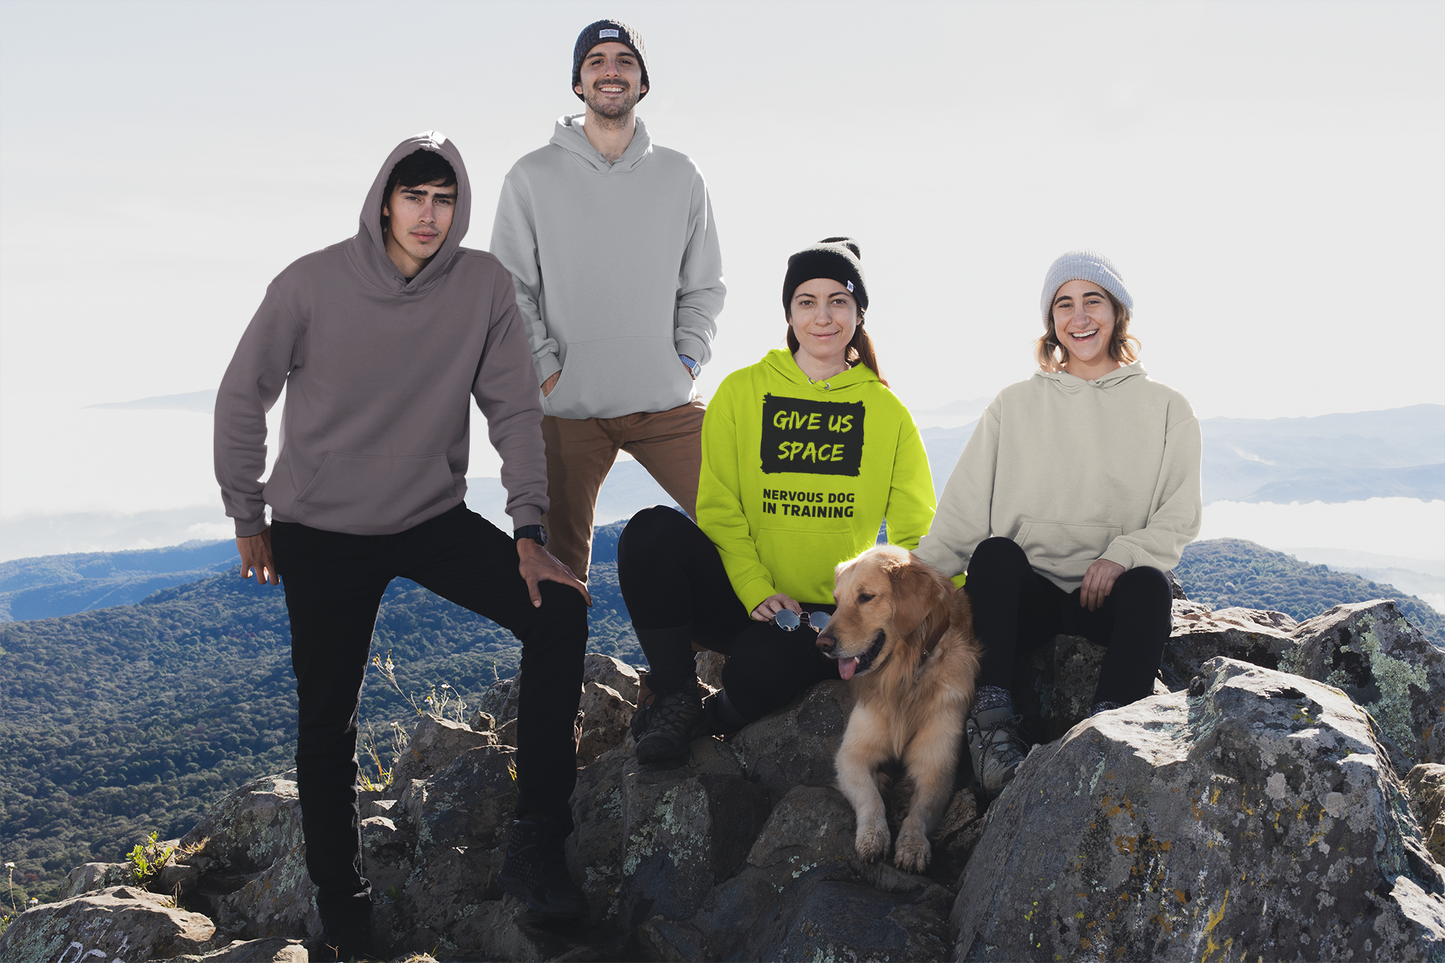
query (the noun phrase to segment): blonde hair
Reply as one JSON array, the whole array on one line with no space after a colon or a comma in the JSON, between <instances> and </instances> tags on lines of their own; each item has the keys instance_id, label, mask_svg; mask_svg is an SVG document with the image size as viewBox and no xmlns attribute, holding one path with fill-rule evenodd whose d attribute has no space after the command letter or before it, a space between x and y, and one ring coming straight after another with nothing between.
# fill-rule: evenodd
<instances>
[{"instance_id":1,"label":"blonde hair","mask_svg":"<svg viewBox=\"0 0 1445 963\"><path fill-rule=\"evenodd\" d=\"M1101 285L1100 288L1110 301L1115 313L1115 319L1112 337L1109 347L1110 357L1121 364L1130 364L1138 359L1138 353L1142 348L1141 342L1128 331L1130 312L1114 295ZM1035 358L1041 369L1050 372L1063 371L1069 359L1068 348L1058 341L1051 307L1045 326L1045 333L1035 341Z\"/></svg>"}]
</instances>

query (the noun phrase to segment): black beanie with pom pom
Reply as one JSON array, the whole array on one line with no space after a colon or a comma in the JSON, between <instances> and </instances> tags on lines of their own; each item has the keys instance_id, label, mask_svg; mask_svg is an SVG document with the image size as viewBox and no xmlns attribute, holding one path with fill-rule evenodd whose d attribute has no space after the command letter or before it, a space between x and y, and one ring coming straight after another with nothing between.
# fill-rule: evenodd
<instances>
[{"instance_id":1,"label":"black beanie with pom pom","mask_svg":"<svg viewBox=\"0 0 1445 963\"><path fill-rule=\"evenodd\" d=\"M783 284L782 301L786 316L790 311L791 299L798 285L815 278L829 278L845 284L854 297L860 309L867 310L868 296L861 265L861 249L859 243L848 237L829 237L790 256Z\"/></svg>"}]
</instances>

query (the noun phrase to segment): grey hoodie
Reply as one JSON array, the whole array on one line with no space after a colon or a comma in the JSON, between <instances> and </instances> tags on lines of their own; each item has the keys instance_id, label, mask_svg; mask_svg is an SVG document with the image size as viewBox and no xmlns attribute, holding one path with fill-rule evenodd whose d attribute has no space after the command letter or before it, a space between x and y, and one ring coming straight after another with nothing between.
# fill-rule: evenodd
<instances>
[{"instance_id":1,"label":"grey hoodie","mask_svg":"<svg viewBox=\"0 0 1445 963\"><path fill-rule=\"evenodd\" d=\"M694 398L693 382L676 355L706 363L725 293L719 243L705 183L694 162L681 153L653 145L641 119L624 155L611 165L587 141L580 114L561 117L549 145L522 157L504 178L490 248L514 276L519 310L526 321L538 385L560 370L561 378L542 404L548 415L579 419L672 409Z\"/></svg>"},{"instance_id":2,"label":"grey hoodie","mask_svg":"<svg viewBox=\"0 0 1445 963\"><path fill-rule=\"evenodd\" d=\"M1143 565L1171 570L1201 528L1201 433L1190 404L1179 392L1148 378L1140 362L1133 362L1090 382L1064 372L1035 372L1031 378L1003 389L980 419L946 485L929 533L919 542L918 556L951 577L964 571L977 545L990 535L1011 538L1023 548L1032 567L1067 592L1079 587L1090 564L1103 557L1128 569Z\"/></svg>"},{"instance_id":3,"label":"grey hoodie","mask_svg":"<svg viewBox=\"0 0 1445 963\"><path fill-rule=\"evenodd\" d=\"M537 387L510 277L493 255L461 247L473 202L466 170L455 145L434 131L402 141L386 160L366 196L356 236L296 260L275 279L243 335L219 389L215 407L214 461L225 507L242 537L265 529L264 505L271 505L273 518L336 532L367 535L400 533L463 502L469 454L470 399L474 398L487 419L490 440L502 457L502 480L508 492L507 510L516 525L536 524L548 506ZM458 195L450 231L440 250L408 284L387 254L380 217L386 183L396 162L419 148L443 154L456 172ZM286 387L277 462L264 485L266 414Z\"/></svg>"}]
</instances>

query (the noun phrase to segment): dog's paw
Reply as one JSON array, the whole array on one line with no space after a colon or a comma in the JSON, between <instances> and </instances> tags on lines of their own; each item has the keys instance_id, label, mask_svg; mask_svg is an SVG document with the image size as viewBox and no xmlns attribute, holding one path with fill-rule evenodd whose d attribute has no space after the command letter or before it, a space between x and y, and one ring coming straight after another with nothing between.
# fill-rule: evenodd
<instances>
[{"instance_id":1,"label":"dog's paw","mask_svg":"<svg viewBox=\"0 0 1445 963\"><path fill-rule=\"evenodd\" d=\"M857 831L855 839L855 847L858 854L865 862L874 862L887 856L890 846L890 837L886 824L882 826L860 826Z\"/></svg>"},{"instance_id":2,"label":"dog's paw","mask_svg":"<svg viewBox=\"0 0 1445 963\"><path fill-rule=\"evenodd\" d=\"M898 868L907 872L922 872L927 866L931 857L931 847L927 838L918 833L905 830L898 837L894 863Z\"/></svg>"}]
</instances>

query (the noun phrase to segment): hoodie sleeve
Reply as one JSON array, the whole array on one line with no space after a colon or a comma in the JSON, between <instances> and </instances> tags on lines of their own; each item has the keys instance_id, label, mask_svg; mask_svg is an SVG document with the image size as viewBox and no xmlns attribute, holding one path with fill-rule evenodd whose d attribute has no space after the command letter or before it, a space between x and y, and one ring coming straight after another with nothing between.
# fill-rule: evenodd
<instances>
[{"instance_id":1,"label":"hoodie sleeve","mask_svg":"<svg viewBox=\"0 0 1445 963\"><path fill-rule=\"evenodd\" d=\"M1201 470L1202 440L1198 421L1187 401L1178 395L1169 408L1172 424L1167 428L1161 466L1152 500L1153 509L1145 527L1115 538L1101 557L1121 565L1127 570L1142 566L1151 566L1168 571L1179 563L1183 550L1199 533L1202 522Z\"/></svg>"},{"instance_id":2,"label":"hoodie sleeve","mask_svg":"<svg viewBox=\"0 0 1445 963\"><path fill-rule=\"evenodd\" d=\"M257 535L267 528L262 478L266 467L266 415L280 395L291 370L301 364L302 341L298 313L283 294L285 273L269 285L265 298L245 330L218 389L214 410L213 456L216 479L220 485L226 514L234 520L237 537Z\"/></svg>"},{"instance_id":3,"label":"hoodie sleeve","mask_svg":"<svg viewBox=\"0 0 1445 963\"><path fill-rule=\"evenodd\" d=\"M908 411L904 407L893 468L892 483L885 515L889 543L910 550L917 549L921 536L928 532L935 515L935 497L927 454L919 432Z\"/></svg>"},{"instance_id":4,"label":"hoodie sleeve","mask_svg":"<svg viewBox=\"0 0 1445 963\"><path fill-rule=\"evenodd\" d=\"M719 239L707 189L701 173L696 172L694 181L691 206L689 239L681 261L674 327L675 351L704 365L711 358L711 344L716 331L715 317L722 311L726 290L723 278Z\"/></svg>"},{"instance_id":5,"label":"hoodie sleeve","mask_svg":"<svg viewBox=\"0 0 1445 963\"><path fill-rule=\"evenodd\" d=\"M511 273L515 289L515 305L528 339L538 386L561 369L558 340L550 336L541 314L542 280L538 255L535 222L522 174L514 167L504 180L496 212L489 249Z\"/></svg>"},{"instance_id":6,"label":"hoodie sleeve","mask_svg":"<svg viewBox=\"0 0 1445 963\"><path fill-rule=\"evenodd\" d=\"M697 522L717 548L732 587L748 612L776 592L773 575L761 560L740 499L741 482L738 467L738 439L736 425L736 393L725 380L707 407L702 430L702 457L697 504Z\"/></svg>"},{"instance_id":7,"label":"hoodie sleeve","mask_svg":"<svg viewBox=\"0 0 1445 963\"><path fill-rule=\"evenodd\" d=\"M492 285L491 324L471 392L487 421L490 442L501 457L501 480L508 493L506 509L516 527L538 524L548 507L545 446L541 431L542 410L536 383L532 379L527 341L514 289L501 269L496 283Z\"/></svg>"},{"instance_id":8,"label":"hoodie sleeve","mask_svg":"<svg viewBox=\"0 0 1445 963\"><path fill-rule=\"evenodd\" d=\"M991 532L991 511L997 462L1000 422L1000 402L997 397L981 417L946 484L928 534L921 539L916 554L924 561L951 578L965 571L973 551Z\"/></svg>"}]
</instances>

